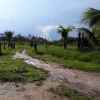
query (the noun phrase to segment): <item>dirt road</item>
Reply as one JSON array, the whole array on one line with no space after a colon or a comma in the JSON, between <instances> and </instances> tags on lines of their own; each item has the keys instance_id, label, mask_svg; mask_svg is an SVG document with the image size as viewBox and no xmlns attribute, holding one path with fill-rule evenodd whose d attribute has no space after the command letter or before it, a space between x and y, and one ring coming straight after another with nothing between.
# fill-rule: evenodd
<instances>
[{"instance_id":1,"label":"dirt road","mask_svg":"<svg viewBox=\"0 0 100 100\"><path fill-rule=\"evenodd\" d=\"M33 58L29 56L24 52L22 53L16 53L13 58L16 59L23 59L25 63L33 65L37 67L38 68L40 68L49 72L49 77L44 81L42 85L38 86L37 83L18 84L17 85L14 83L10 83L0 84L0 100L33 100L70 100L66 97L57 95L52 93L53 92L47 91L51 88L54 88L64 83L65 84L71 88L75 89L79 92L89 96L93 96L96 97L97 100L100 100L100 73L86 72L80 71L78 70L64 69L61 65L52 63L48 63L48 64L40 60Z\"/></svg>"}]
</instances>

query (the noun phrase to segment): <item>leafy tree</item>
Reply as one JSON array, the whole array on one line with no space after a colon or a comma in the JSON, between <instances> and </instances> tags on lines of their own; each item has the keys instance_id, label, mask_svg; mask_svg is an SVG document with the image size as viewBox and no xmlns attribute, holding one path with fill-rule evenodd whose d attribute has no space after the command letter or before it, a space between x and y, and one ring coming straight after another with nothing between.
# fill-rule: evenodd
<instances>
[{"instance_id":1,"label":"leafy tree","mask_svg":"<svg viewBox=\"0 0 100 100\"><path fill-rule=\"evenodd\" d=\"M68 34L71 30L72 31L71 27L68 27L66 28L61 25L60 25L57 30L59 30L57 31L61 34L63 42L64 49L68 48L67 47L67 44Z\"/></svg>"},{"instance_id":2,"label":"leafy tree","mask_svg":"<svg viewBox=\"0 0 100 100\"><path fill-rule=\"evenodd\" d=\"M6 38L8 42L8 47L11 47L11 41L13 37L13 35L14 33L10 31L6 31L5 34Z\"/></svg>"}]
</instances>

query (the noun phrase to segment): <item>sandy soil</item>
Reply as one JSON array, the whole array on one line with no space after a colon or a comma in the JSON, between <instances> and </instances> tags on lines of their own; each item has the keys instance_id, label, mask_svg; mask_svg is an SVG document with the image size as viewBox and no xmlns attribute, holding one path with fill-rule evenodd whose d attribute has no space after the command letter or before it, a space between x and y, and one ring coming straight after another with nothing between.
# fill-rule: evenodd
<instances>
[{"instance_id":1,"label":"sandy soil","mask_svg":"<svg viewBox=\"0 0 100 100\"><path fill-rule=\"evenodd\" d=\"M100 73L85 72L77 70L64 69L61 65L48 63L48 64L40 60L33 58L32 58L25 53L25 51L21 53L16 53L16 55L14 55L13 59L23 59L25 63L33 65L37 67L37 68L41 68L49 72L49 77L44 81L42 85L38 85L38 83L32 83L22 84L16 83L18 84L12 83L0 83L0 100L33 100L70 100L67 97L56 95L49 91L48 91L49 89L54 87L54 88L58 86L63 83L70 87L71 88L75 89L79 92L89 96L93 96L97 99L95 100L100 100Z\"/></svg>"}]
</instances>

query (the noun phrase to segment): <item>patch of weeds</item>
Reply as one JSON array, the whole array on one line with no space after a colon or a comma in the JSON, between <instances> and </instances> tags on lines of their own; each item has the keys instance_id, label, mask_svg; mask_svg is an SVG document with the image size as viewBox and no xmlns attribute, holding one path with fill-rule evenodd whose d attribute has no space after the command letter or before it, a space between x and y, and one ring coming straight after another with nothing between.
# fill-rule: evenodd
<instances>
[{"instance_id":1,"label":"patch of weeds","mask_svg":"<svg viewBox=\"0 0 100 100\"><path fill-rule=\"evenodd\" d=\"M77 91L68 87L61 85L55 88L50 88L49 91L53 92L53 93L61 96L65 96L69 98L71 100L94 100L90 98L92 97L89 97L81 93L80 93Z\"/></svg>"},{"instance_id":2,"label":"patch of weeds","mask_svg":"<svg viewBox=\"0 0 100 100\"><path fill-rule=\"evenodd\" d=\"M44 71L36 68L35 67L22 62L23 61L18 60L14 60L8 59L10 60L6 61L5 60L0 62L0 81L6 82L10 81L8 82L29 82L38 81L46 79L47 75L47 72Z\"/></svg>"}]
</instances>

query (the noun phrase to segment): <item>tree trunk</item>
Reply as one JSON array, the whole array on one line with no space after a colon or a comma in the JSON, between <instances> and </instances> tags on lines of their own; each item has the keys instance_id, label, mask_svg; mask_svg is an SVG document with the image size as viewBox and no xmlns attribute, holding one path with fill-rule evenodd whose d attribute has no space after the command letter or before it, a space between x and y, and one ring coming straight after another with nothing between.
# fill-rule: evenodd
<instances>
[{"instance_id":1,"label":"tree trunk","mask_svg":"<svg viewBox=\"0 0 100 100\"><path fill-rule=\"evenodd\" d=\"M78 35L78 39L77 44L79 50L81 47L81 35L80 31Z\"/></svg>"},{"instance_id":2,"label":"tree trunk","mask_svg":"<svg viewBox=\"0 0 100 100\"><path fill-rule=\"evenodd\" d=\"M34 44L34 49L37 54L37 44Z\"/></svg>"},{"instance_id":3,"label":"tree trunk","mask_svg":"<svg viewBox=\"0 0 100 100\"><path fill-rule=\"evenodd\" d=\"M11 44L10 40L8 40L8 48L10 48Z\"/></svg>"},{"instance_id":4,"label":"tree trunk","mask_svg":"<svg viewBox=\"0 0 100 100\"><path fill-rule=\"evenodd\" d=\"M6 41L4 40L3 44L3 48L6 49Z\"/></svg>"},{"instance_id":5,"label":"tree trunk","mask_svg":"<svg viewBox=\"0 0 100 100\"><path fill-rule=\"evenodd\" d=\"M16 42L14 40L13 45L13 49L17 48L16 47Z\"/></svg>"},{"instance_id":6,"label":"tree trunk","mask_svg":"<svg viewBox=\"0 0 100 100\"><path fill-rule=\"evenodd\" d=\"M64 43L63 46L64 44L64 49L68 48L67 47L67 39L64 39Z\"/></svg>"},{"instance_id":7,"label":"tree trunk","mask_svg":"<svg viewBox=\"0 0 100 100\"><path fill-rule=\"evenodd\" d=\"M1 41L0 42L0 56L2 53Z\"/></svg>"}]
</instances>

